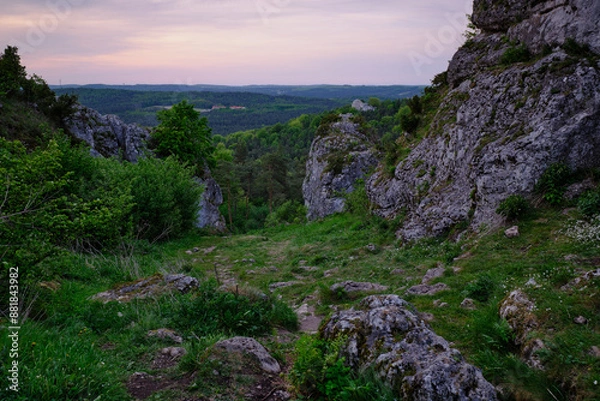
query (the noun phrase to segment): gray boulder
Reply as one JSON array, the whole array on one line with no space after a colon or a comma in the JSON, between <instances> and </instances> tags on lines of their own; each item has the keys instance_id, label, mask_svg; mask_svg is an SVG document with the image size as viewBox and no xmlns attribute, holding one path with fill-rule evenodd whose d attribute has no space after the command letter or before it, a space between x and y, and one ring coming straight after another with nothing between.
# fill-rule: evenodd
<instances>
[{"instance_id":1,"label":"gray boulder","mask_svg":"<svg viewBox=\"0 0 600 401\"><path fill-rule=\"evenodd\" d=\"M323 328L321 334L326 339L346 338L342 352L351 368L359 369L371 366L402 398L419 401L442 400L469 400L492 401L497 399L496 391L492 385L484 379L480 370L466 362L458 350L451 348L445 339L435 334L410 304L395 295L370 296L362 300L358 308L335 313Z\"/></svg>"},{"instance_id":2,"label":"gray boulder","mask_svg":"<svg viewBox=\"0 0 600 401\"><path fill-rule=\"evenodd\" d=\"M367 137L359 131L358 124L353 123L350 119L351 115L341 115L341 121L333 123L330 127L324 127L326 131L325 135L318 136L312 143L306 167L306 176L302 187L303 195L307 209L307 219L313 220L337 213L343 212L345 205L343 194L354 192L357 180L365 178L368 172L378 163Z\"/></svg>"},{"instance_id":3,"label":"gray boulder","mask_svg":"<svg viewBox=\"0 0 600 401\"><path fill-rule=\"evenodd\" d=\"M257 361L262 370L268 373L277 374L282 371L279 364L257 340L247 337L234 337L229 339L221 341L215 344L215 349L222 349L230 353L240 353L251 357Z\"/></svg>"}]
</instances>

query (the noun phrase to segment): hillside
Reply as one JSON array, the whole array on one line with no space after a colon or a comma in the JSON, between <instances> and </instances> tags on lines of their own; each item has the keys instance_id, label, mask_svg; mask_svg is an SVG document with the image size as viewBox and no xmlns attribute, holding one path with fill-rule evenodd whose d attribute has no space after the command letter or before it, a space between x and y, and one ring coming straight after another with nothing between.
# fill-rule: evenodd
<instances>
[{"instance_id":1,"label":"hillside","mask_svg":"<svg viewBox=\"0 0 600 401\"><path fill-rule=\"evenodd\" d=\"M472 19L479 31L455 54L448 71L435 77L422 95L404 99L371 100L374 111L359 111L346 106L251 130L211 137L205 122L186 101L168 110L159 132L175 145L154 154L145 152L157 133L126 125L120 119L80 107L71 96L57 97L41 78L28 75L13 47L0 56L0 265L0 285L8 290L0 301L0 363L5 376L0 384L1 400L249 400L254 401L313 400L600 401L600 74L600 46L597 35L600 8L594 1L475 0ZM103 102L131 107L142 101L167 100L172 93L82 88ZM201 197L208 192L219 198L229 233L195 228ZM189 92L207 105L230 94ZM259 102L272 105L269 95L235 94ZM199 185L208 168L219 185ZM201 137L181 135L189 125L200 128Z\"/></svg>"}]
</instances>

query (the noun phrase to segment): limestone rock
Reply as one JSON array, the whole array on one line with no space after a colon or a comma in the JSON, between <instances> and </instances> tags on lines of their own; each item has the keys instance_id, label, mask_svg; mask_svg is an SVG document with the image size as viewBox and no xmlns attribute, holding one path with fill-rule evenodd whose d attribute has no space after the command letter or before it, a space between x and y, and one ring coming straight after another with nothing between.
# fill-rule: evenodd
<instances>
[{"instance_id":1,"label":"limestone rock","mask_svg":"<svg viewBox=\"0 0 600 401\"><path fill-rule=\"evenodd\" d=\"M385 291L389 288L389 287L374 283L364 282L345 281L340 283L333 284L330 288L331 292L335 292L339 290L342 290L347 293L360 292Z\"/></svg>"},{"instance_id":2,"label":"limestone rock","mask_svg":"<svg viewBox=\"0 0 600 401\"><path fill-rule=\"evenodd\" d=\"M574 289L582 287L588 284L591 280L595 279L600 278L600 268L593 270L589 271L579 277L576 278L567 284L562 287L561 286L561 290L565 291Z\"/></svg>"},{"instance_id":3,"label":"limestone rock","mask_svg":"<svg viewBox=\"0 0 600 401\"><path fill-rule=\"evenodd\" d=\"M421 401L430 400L480 400L492 401L498 399L494 387L484 379L479 369L465 362L459 351L452 349L445 339L435 334L428 325L408 303L395 295L369 296L362 301L357 309L336 312L323 328L321 334L326 339L346 338L342 351L348 365L355 369L361 369L370 366L404 399Z\"/></svg>"},{"instance_id":4,"label":"limestone rock","mask_svg":"<svg viewBox=\"0 0 600 401\"><path fill-rule=\"evenodd\" d=\"M483 227L494 228L502 225L502 218L495 212L501 202L512 194L530 195L544 171L553 163L562 162L575 169L600 166L600 70L594 58L575 54L561 47L570 38L600 54L600 3L593 0L576 0L570 1L476 0L472 19L483 31L457 51L450 63L447 73L448 87L427 136L396 166L394 176L388 179L381 171L374 174L367 181L367 192L377 215L390 219L405 212L405 220L397 235L406 240L442 235L454 227L465 222L476 231ZM503 54L512 46L509 41L524 43L534 56L531 62L507 64L499 68Z\"/></svg>"},{"instance_id":5,"label":"limestone rock","mask_svg":"<svg viewBox=\"0 0 600 401\"><path fill-rule=\"evenodd\" d=\"M438 283L434 285L422 284L411 287L407 291L407 293L413 295L433 295L439 292L450 289L447 285L443 283Z\"/></svg>"},{"instance_id":6,"label":"limestone rock","mask_svg":"<svg viewBox=\"0 0 600 401\"><path fill-rule=\"evenodd\" d=\"M168 339L176 343L180 344L183 342L183 338L180 336L174 331L169 329L163 328L159 329L150 331L146 334L150 337L157 337L164 340Z\"/></svg>"},{"instance_id":7,"label":"limestone rock","mask_svg":"<svg viewBox=\"0 0 600 401\"><path fill-rule=\"evenodd\" d=\"M507 229L506 229L504 233L507 238L516 238L520 236L519 228L518 226L514 226Z\"/></svg>"},{"instance_id":8,"label":"limestone rock","mask_svg":"<svg viewBox=\"0 0 600 401\"><path fill-rule=\"evenodd\" d=\"M534 368L543 369L543 365L536 353L536 352L546 347L539 338L531 338L530 333L539 327L539 323L533 312L536 308L534 303L528 297L525 293L520 290L513 290L501 303L499 309L499 316L506 320L508 324L515 336L515 344L521 347L521 356L528 365Z\"/></svg>"},{"instance_id":9,"label":"limestone rock","mask_svg":"<svg viewBox=\"0 0 600 401\"><path fill-rule=\"evenodd\" d=\"M352 102L352 108L359 111L370 111L375 110L375 108L365 103L359 99L357 99Z\"/></svg>"},{"instance_id":10,"label":"limestone rock","mask_svg":"<svg viewBox=\"0 0 600 401\"><path fill-rule=\"evenodd\" d=\"M428 270L422 280L422 284L427 284L434 280L435 279L443 276L445 272L445 268L443 266L439 266L439 267L431 269Z\"/></svg>"},{"instance_id":11,"label":"limestone rock","mask_svg":"<svg viewBox=\"0 0 600 401\"><path fill-rule=\"evenodd\" d=\"M233 338L221 341L215 344L215 348L224 350L230 353L239 353L251 356L258 361L261 369L268 373L277 374L282 370L279 364L258 341L248 337L233 337Z\"/></svg>"},{"instance_id":12,"label":"limestone rock","mask_svg":"<svg viewBox=\"0 0 600 401\"><path fill-rule=\"evenodd\" d=\"M223 233L227 231L225 220L218 207L223 203L223 198L221 188L213 178L208 175L208 177L204 179L197 179L198 183L204 186L204 190L201 197L199 210L195 227L212 229L220 233Z\"/></svg>"},{"instance_id":13,"label":"limestone rock","mask_svg":"<svg viewBox=\"0 0 600 401\"><path fill-rule=\"evenodd\" d=\"M349 193L355 190L356 181L364 178L371 168L378 164L367 137L359 131L358 124L353 123L350 119L351 115L343 115L340 121L332 123L329 127L320 127L326 131L326 135L317 136L312 144L306 166L306 175L302 188L304 200L307 207L307 219L313 220L344 211L345 200L342 194Z\"/></svg>"},{"instance_id":14,"label":"limestone rock","mask_svg":"<svg viewBox=\"0 0 600 401\"><path fill-rule=\"evenodd\" d=\"M470 310L474 310L476 309L476 305L473 299L469 298L466 298L461 302L460 307L463 309Z\"/></svg>"},{"instance_id":15,"label":"limestone rock","mask_svg":"<svg viewBox=\"0 0 600 401\"><path fill-rule=\"evenodd\" d=\"M118 286L113 289L99 293L91 297L91 299L106 302L114 301L123 302L127 302L133 299L143 299L151 297L156 297L167 292L174 291L185 293L198 286L199 282L196 278L180 274L164 275L157 274L152 276L129 283Z\"/></svg>"},{"instance_id":16,"label":"limestone rock","mask_svg":"<svg viewBox=\"0 0 600 401\"><path fill-rule=\"evenodd\" d=\"M147 151L146 142L149 137L149 130L134 124L126 124L121 119L114 115L102 115L97 111L83 106L79 106L71 117L65 121L66 128L71 134L87 143L91 148L92 155L107 157L117 157L127 161L134 162L138 160Z\"/></svg>"}]
</instances>

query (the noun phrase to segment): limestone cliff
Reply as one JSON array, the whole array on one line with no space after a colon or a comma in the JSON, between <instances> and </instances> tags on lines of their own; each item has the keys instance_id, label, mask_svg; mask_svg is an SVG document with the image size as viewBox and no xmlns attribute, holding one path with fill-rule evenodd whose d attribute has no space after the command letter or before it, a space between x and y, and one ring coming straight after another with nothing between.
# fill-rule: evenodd
<instances>
[{"instance_id":1,"label":"limestone cliff","mask_svg":"<svg viewBox=\"0 0 600 401\"><path fill-rule=\"evenodd\" d=\"M499 224L500 218L495 211L501 201L511 194L530 195L543 171L553 163L563 162L575 169L600 165L600 40L599 30L600 3L590 0L513 1L474 0L473 20L481 32L462 47L451 60L447 74L447 91L426 136L396 168L393 178L385 178L382 173L375 173L367 183L369 197L377 207L376 213L391 218L402 210L407 212L405 223L397 234L407 240L442 234L456 225L466 222L474 229Z\"/></svg>"},{"instance_id":2,"label":"limestone cliff","mask_svg":"<svg viewBox=\"0 0 600 401\"><path fill-rule=\"evenodd\" d=\"M361 133L357 124L351 121L351 115L341 115L341 121L322 124L316 139L312 143L306 167L307 174L303 183L303 194L307 211L307 219L313 220L344 211L345 205L344 194L354 191L357 180L364 178L369 171L376 166L377 162L367 138Z\"/></svg>"},{"instance_id":3,"label":"limestone cliff","mask_svg":"<svg viewBox=\"0 0 600 401\"><path fill-rule=\"evenodd\" d=\"M133 124L126 124L118 117L114 115L102 115L97 111L83 106L79 106L73 116L66 121L66 126L70 133L76 137L86 142L91 148L92 154L107 157L118 157L127 161L136 162L146 149L146 141L149 137L149 130Z\"/></svg>"}]
</instances>

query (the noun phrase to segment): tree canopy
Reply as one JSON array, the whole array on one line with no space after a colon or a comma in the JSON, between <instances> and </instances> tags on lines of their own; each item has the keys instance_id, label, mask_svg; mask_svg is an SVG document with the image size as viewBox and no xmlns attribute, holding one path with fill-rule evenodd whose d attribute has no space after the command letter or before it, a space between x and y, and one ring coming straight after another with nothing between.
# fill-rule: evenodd
<instances>
[{"instance_id":1,"label":"tree canopy","mask_svg":"<svg viewBox=\"0 0 600 401\"><path fill-rule=\"evenodd\" d=\"M172 156L181 162L195 167L198 173L202 172L205 164L214 165L212 155L214 150L211 131L206 118L200 117L200 113L194 109L193 105L184 100L172 107L158 112L157 117L160 123L152 133L151 146L159 157L165 157Z\"/></svg>"}]
</instances>

